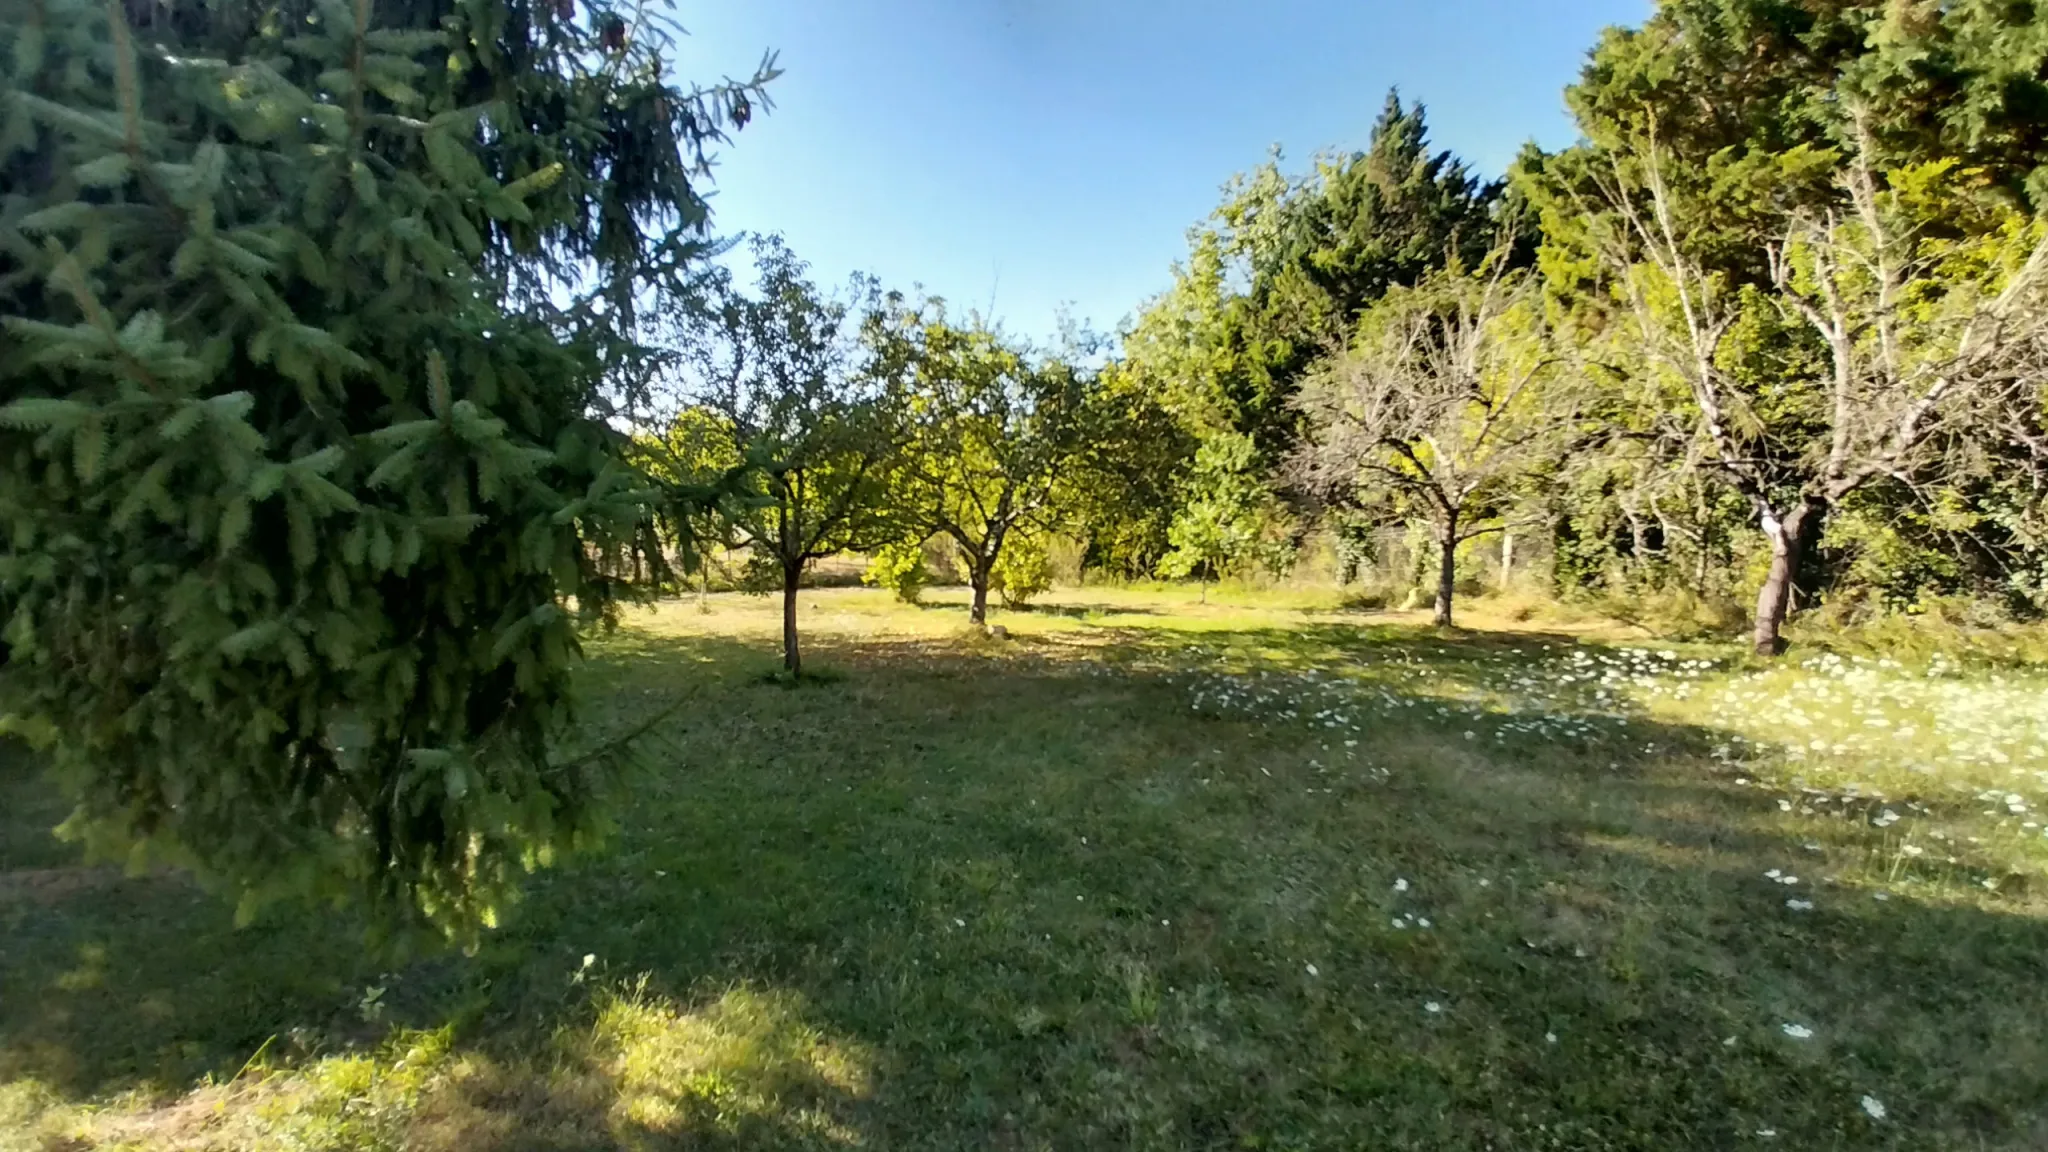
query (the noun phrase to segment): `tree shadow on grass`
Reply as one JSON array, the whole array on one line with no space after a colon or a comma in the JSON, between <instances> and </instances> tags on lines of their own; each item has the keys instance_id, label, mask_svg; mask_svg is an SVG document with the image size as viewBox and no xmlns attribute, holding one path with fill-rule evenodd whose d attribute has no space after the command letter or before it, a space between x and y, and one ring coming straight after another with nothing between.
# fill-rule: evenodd
<instances>
[{"instance_id":1,"label":"tree shadow on grass","mask_svg":"<svg viewBox=\"0 0 2048 1152\"><path fill-rule=\"evenodd\" d=\"M1653 646L1648 644L1606 645L1566 631L1528 630L1497 631L1470 629L1446 631L1424 624L1381 620L1355 623L1305 622L1294 626L1186 633L1136 626L1120 632L1127 643L1143 649L1165 651L1226 646L1282 655L1290 661L1346 655L1365 662L1404 657L1424 658L1450 669L1463 668L1513 653L1544 654L1584 646L1599 648Z\"/></svg>"},{"instance_id":2,"label":"tree shadow on grass","mask_svg":"<svg viewBox=\"0 0 2048 1152\"><path fill-rule=\"evenodd\" d=\"M1019 605L1005 605L1005 610L1024 615L1052 616L1079 619L1097 619L1106 620L1121 617L1156 617L1162 615L1158 610L1131 605L1103 603L1061 603L1039 602Z\"/></svg>"},{"instance_id":3,"label":"tree shadow on grass","mask_svg":"<svg viewBox=\"0 0 2048 1152\"><path fill-rule=\"evenodd\" d=\"M414 1147L655 1147L1286 1146L1723 1148L1769 1126L1791 1147L2025 1147L2043 1135L2046 925L2018 893L2008 911L1899 896L1881 903L1858 885L1850 833L1815 854L1769 823L1774 803L1711 762L1712 730L1633 721L1613 739L1493 745L1424 706L1379 712L1361 737L1189 710L1186 668L1237 651L1279 666L1426 658L1452 672L1541 639L1462 640L1377 624L1169 636L1136 628L1088 649L1030 640L993 650L934 642L813 642L812 653L853 673L812 693L771 692L752 680L763 653L719 638L620 636L592 677L600 727L682 692L693 702L651 740L610 850L537 875L525 902L479 952L383 972L353 949L353 930L317 917L282 916L238 933L208 900L135 883L32 909L0 905L0 1081L32 1075L77 1100L150 1078L173 1090L234 1070L271 1034L314 1033L298 1064L369 1049L394 1026L453 1027L451 1068L401 1120ZM1855 1103L1874 1091L1892 1111L1878 1126ZM1810 1042L1782 1035L1785 1022L1814 1028ZM1798 871L1796 890L1765 876Z\"/></svg>"}]
</instances>

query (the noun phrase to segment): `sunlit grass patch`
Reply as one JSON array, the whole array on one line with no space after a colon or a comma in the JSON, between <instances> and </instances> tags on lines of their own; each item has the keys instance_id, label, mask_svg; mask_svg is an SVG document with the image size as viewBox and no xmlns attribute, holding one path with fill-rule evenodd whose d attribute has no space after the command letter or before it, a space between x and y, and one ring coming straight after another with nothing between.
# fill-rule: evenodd
<instances>
[{"instance_id":1,"label":"sunlit grass patch","mask_svg":"<svg viewBox=\"0 0 2048 1152\"><path fill-rule=\"evenodd\" d=\"M849 1144L858 1139L836 1114L869 1092L867 1058L855 1048L832 1042L805 1020L800 996L739 987L688 1013L648 994L643 984L602 998L591 1040L600 1067L618 1093L612 1110L620 1125L671 1134L712 1130L736 1135L765 1120Z\"/></svg>"},{"instance_id":2,"label":"sunlit grass patch","mask_svg":"<svg viewBox=\"0 0 2048 1152\"><path fill-rule=\"evenodd\" d=\"M740 987L690 1009L648 991L644 978L624 988L597 988L588 1025L561 1028L539 1053L505 1054L456 1047L451 1029L399 1031L370 1050L275 1066L256 1060L231 1079L170 1096L131 1094L82 1108L34 1080L0 1086L0 1150L26 1152L81 1147L124 1149L456 1150L514 1148L832 1148L859 1142L846 1117L871 1089L866 1053L829 1039L805 1018L801 996Z\"/></svg>"},{"instance_id":3,"label":"sunlit grass patch","mask_svg":"<svg viewBox=\"0 0 2048 1152\"><path fill-rule=\"evenodd\" d=\"M402 1147L430 1152L506 1148L580 1149L587 1148L837 1148L858 1142L846 1119L870 1088L866 1056L857 1047L829 1039L810 1021L796 995L739 986L691 1008L649 991L645 979L624 986L596 988L588 1022L563 1026L539 1054L464 1052L447 1062L407 1118Z\"/></svg>"},{"instance_id":4,"label":"sunlit grass patch","mask_svg":"<svg viewBox=\"0 0 2048 1152\"><path fill-rule=\"evenodd\" d=\"M203 1083L179 1094L134 1090L82 1107L32 1080L0 1086L0 1148L9 1152L83 1148L132 1149L382 1149L405 1147L415 1108L449 1066L450 1034L443 1029L432 1032L401 1031L371 1051L332 1056L287 1069L252 1063L222 1083Z\"/></svg>"}]
</instances>

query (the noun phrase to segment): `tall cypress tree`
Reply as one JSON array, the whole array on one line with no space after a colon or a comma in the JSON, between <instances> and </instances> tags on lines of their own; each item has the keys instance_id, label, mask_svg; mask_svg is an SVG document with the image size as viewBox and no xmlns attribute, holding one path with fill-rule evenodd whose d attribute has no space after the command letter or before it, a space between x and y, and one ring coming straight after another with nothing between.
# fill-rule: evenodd
<instances>
[{"instance_id":1,"label":"tall cypress tree","mask_svg":"<svg viewBox=\"0 0 2048 1152\"><path fill-rule=\"evenodd\" d=\"M1322 160L1308 194L1299 196L1280 231L1281 240L1252 295L1275 330L1295 329L1297 341L1317 344L1348 339L1360 313L1393 287L1414 285L1427 274L1453 262L1473 268L1489 253L1496 229L1492 210L1500 186L1483 183L1452 153L1430 151L1424 106L1404 103L1391 91L1363 151Z\"/></svg>"},{"instance_id":2,"label":"tall cypress tree","mask_svg":"<svg viewBox=\"0 0 2048 1152\"><path fill-rule=\"evenodd\" d=\"M1318 359L1345 347L1363 310L1395 286L1413 285L1430 272L1454 263L1471 268L1491 249L1499 227L1499 184L1481 182L1450 152L1430 150L1424 108L1389 93L1363 150L1320 155L1312 172L1294 179L1282 175L1275 161L1233 182L1210 231L1197 231L1194 254L1175 291L1154 304L1170 311L1211 290L1196 282L1210 273L1227 281L1241 277L1245 288L1218 301L1221 314L1207 335L1215 347L1205 354L1221 367L1209 382L1210 404L1235 432L1250 435L1269 464L1285 457L1296 441L1295 417L1288 407L1301 378Z\"/></svg>"},{"instance_id":3,"label":"tall cypress tree","mask_svg":"<svg viewBox=\"0 0 2048 1152\"><path fill-rule=\"evenodd\" d=\"M34 0L0 29L0 515L9 544L0 561L0 723L39 744L78 808L68 828L99 849L188 865L247 903L291 893L365 897L383 920L461 931L490 921L514 874L596 831L601 764L557 749L570 718L580 623L609 616L658 552L647 479L621 463L619 435L605 418L634 352L629 306L704 251L703 154L753 113L770 67L742 86L685 90L662 77L663 33L605 5L558 0Z\"/></svg>"}]
</instances>

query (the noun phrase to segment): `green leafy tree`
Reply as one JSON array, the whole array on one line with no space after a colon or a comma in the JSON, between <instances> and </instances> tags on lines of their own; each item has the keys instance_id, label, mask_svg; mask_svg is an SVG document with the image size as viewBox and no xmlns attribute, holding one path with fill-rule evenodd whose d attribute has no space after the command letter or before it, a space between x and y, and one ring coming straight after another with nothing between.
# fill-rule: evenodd
<instances>
[{"instance_id":1,"label":"green leafy tree","mask_svg":"<svg viewBox=\"0 0 2048 1152\"><path fill-rule=\"evenodd\" d=\"M760 102L758 85L692 92L662 79L662 31L600 4L327 0L234 3L53 1L11 8L0 37L0 513L10 545L0 560L0 716L39 746L77 809L66 829L101 851L189 865L251 907L290 892L365 897L384 924L463 932L492 920L515 875L598 831L605 756L564 754L581 622L610 618L659 552L652 489L609 422L608 352L632 345L619 312L575 296L564 276L631 299L701 252L703 151Z\"/></svg>"},{"instance_id":2,"label":"green leafy tree","mask_svg":"<svg viewBox=\"0 0 2048 1152\"><path fill-rule=\"evenodd\" d=\"M758 282L751 295L737 286L726 268L713 272L685 327L680 362L693 402L715 414L730 439L727 461L753 456L761 462L722 509L740 544L770 569L783 598L783 646L785 671L800 676L802 667L797 611L800 580L808 565L821 558L875 547L902 534L886 485L892 462L907 437L901 382L887 365L882 348L864 343L862 334L882 305L873 282L857 278L847 300L829 300L807 276L807 269L779 240L757 239L751 250Z\"/></svg>"},{"instance_id":3,"label":"green leafy tree","mask_svg":"<svg viewBox=\"0 0 2048 1152\"><path fill-rule=\"evenodd\" d=\"M1053 529L1064 517L1068 482L1080 469L1086 446L1084 413L1092 377L1066 358L1032 356L983 326L957 327L944 318L907 314L896 319L893 339L914 351L910 352L912 436L894 481L898 506L919 539L940 532L955 542L972 595L970 620L985 624L988 594L1003 564L1006 548Z\"/></svg>"},{"instance_id":4,"label":"green leafy tree","mask_svg":"<svg viewBox=\"0 0 2048 1152\"><path fill-rule=\"evenodd\" d=\"M925 561L924 538L913 536L889 541L872 550L868 564L862 575L863 582L871 586L886 587L894 592L901 603L914 604L919 602L930 577Z\"/></svg>"},{"instance_id":5,"label":"green leafy tree","mask_svg":"<svg viewBox=\"0 0 2048 1152\"><path fill-rule=\"evenodd\" d=\"M1008 540L993 569L993 582L999 590L1005 605L1014 608L1022 607L1051 589L1053 577L1047 536L1042 533L1014 536Z\"/></svg>"},{"instance_id":6,"label":"green leafy tree","mask_svg":"<svg viewBox=\"0 0 2048 1152\"><path fill-rule=\"evenodd\" d=\"M1498 259L1479 273L1444 272L1415 287L1392 290L1367 313L1352 349L1327 364L1303 389L1299 403L1311 430L1293 464L1301 485L1344 507L1367 508L1385 500L1404 521L1427 525L1438 559L1435 617L1438 626L1452 627L1457 552L1463 543L1524 521L1532 488L1562 454L1576 430L1580 402L1543 337L1541 310L1532 282Z\"/></svg>"},{"instance_id":7,"label":"green leafy tree","mask_svg":"<svg viewBox=\"0 0 2048 1152\"><path fill-rule=\"evenodd\" d=\"M1252 297L1264 331L1288 338L1297 355L1315 355L1345 340L1361 312L1392 288L1413 284L1432 271L1453 264L1474 267L1494 246L1500 185L1482 183L1453 154L1430 151L1423 105L1404 103L1390 91L1364 151L1318 158L1313 175L1279 204L1273 240L1251 245ZM1256 226L1255 196L1227 205L1224 216L1240 236Z\"/></svg>"},{"instance_id":8,"label":"green leafy tree","mask_svg":"<svg viewBox=\"0 0 2048 1152\"><path fill-rule=\"evenodd\" d=\"M1224 433L1206 439L1197 451L1187 495L1169 529L1170 550L1157 566L1161 575L1178 578L1199 574L1205 601L1208 583L1224 574L1249 567L1268 552L1266 529L1274 517L1274 500L1255 470L1256 450L1248 436Z\"/></svg>"},{"instance_id":9,"label":"green leafy tree","mask_svg":"<svg viewBox=\"0 0 2048 1152\"><path fill-rule=\"evenodd\" d=\"M743 496L758 462L747 457L736 442L728 417L703 405L691 404L670 418L661 435L641 434L632 440L634 455L641 469L661 483L669 529L667 541L681 570L697 577L700 611L707 611L711 577L720 553L729 553L741 547L735 527L724 506Z\"/></svg>"},{"instance_id":10,"label":"green leafy tree","mask_svg":"<svg viewBox=\"0 0 2048 1152\"><path fill-rule=\"evenodd\" d=\"M2034 6L1989 0L1660 0L1650 18L1638 27L1608 29L1567 98L1590 142L1611 150L1653 130L1680 163L1704 165L1714 156L1733 164L1752 156L1840 146L1841 110L1851 104L1864 112L1870 161L1880 169L1947 158L1983 173L1995 186L2038 207L2048 155L2048 44ZM1752 206L1737 198L1726 206L1737 213ZM1824 198L1830 187L1824 181L1811 189Z\"/></svg>"},{"instance_id":11,"label":"green leafy tree","mask_svg":"<svg viewBox=\"0 0 2048 1152\"><path fill-rule=\"evenodd\" d=\"M1085 542L1083 565L1135 577L1151 573L1171 545L1167 539L1181 484L1198 444L1194 433L1123 363L1112 362L1101 371L1087 399L1083 455L1062 499L1073 528Z\"/></svg>"}]
</instances>

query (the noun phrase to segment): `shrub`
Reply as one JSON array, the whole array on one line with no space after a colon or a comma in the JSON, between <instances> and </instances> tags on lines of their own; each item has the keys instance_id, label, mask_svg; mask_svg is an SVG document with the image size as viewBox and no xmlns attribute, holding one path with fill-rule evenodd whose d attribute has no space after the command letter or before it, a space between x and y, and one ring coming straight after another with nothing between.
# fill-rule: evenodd
<instances>
[{"instance_id":1,"label":"shrub","mask_svg":"<svg viewBox=\"0 0 2048 1152\"><path fill-rule=\"evenodd\" d=\"M1052 573L1050 560L1043 538L1026 537L1009 541L994 568L994 576L1005 604L1012 607L1023 606L1050 588Z\"/></svg>"},{"instance_id":2,"label":"shrub","mask_svg":"<svg viewBox=\"0 0 2048 1152\"><path fill-rule=\"evenodd\" d=\"M870 586L888 588L894 591L898 600L907 604L917 604L930 578L925 562L924 541L902 541L887 545L873 553L861 578L862 582Z\"/></svg>"}]
</instances>

